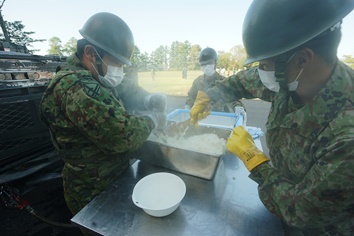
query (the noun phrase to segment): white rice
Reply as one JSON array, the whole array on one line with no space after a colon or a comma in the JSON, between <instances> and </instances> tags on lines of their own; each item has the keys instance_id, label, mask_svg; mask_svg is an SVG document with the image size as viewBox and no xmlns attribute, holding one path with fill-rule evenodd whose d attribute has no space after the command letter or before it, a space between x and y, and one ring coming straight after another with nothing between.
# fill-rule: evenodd
<instances>
[{"instance_id":1,"label":"white rice","mask_svg":"<svg viewBox=\"0 0 354 236\"><path fill-rule=\"evenodd\" d=\"M153 140L160 142L169 146L186 150L195 151L193 152L203 153L215 156L220 156L224 154L226 150L226 140L217 136L216 134L210 133L208 134L204 134L191 136L187 138L179 137L165 137L163 140L161 136L158 140Z\"/></svg>"}]
</instances>

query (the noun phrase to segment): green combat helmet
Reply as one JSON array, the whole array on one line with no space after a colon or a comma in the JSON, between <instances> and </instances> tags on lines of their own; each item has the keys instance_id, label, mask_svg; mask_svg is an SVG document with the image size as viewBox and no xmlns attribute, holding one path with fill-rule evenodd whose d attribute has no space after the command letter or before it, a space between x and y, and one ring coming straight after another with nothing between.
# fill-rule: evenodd
<instances>
[{"instance_id":1,"label":"green combat helmet","mask_svg":"<svg viewBox=\"0 0 354 236\"><path fill-rule=\"evenodd\" d=\"M247 55L246 64L277 56L285 53L297 47L318 36L333 27L354 9L354 0L285 0L254 0L248 10L243 25L243 41Z\"/></svg>"},{"instance_id":2,"label":"green combat helmet","mask_svg":"<svg viewBox=\"0 0 354 236\"><path fill-rule=\"evenodd\" d=\"M205 48L200 52L199 61L201 66L213 63L218 59L217 54L215 50L211 48Z\"/></svg>"},{"instance_id":3,"label":"green combat helmet","mask_svg":"<svg viewBox=\"0 0 354 236\"><path fill-rule=\"evenodd\" d=\"M131 65L130 59L132 55L134 47L134 40L133 35L129 27L122 19L115 15L110 13L105 12L101 12L94 15L89 18L84 25L79 31L82 36L89 42L98 47L102 49L123 63L129 65Z\"/></svg>"}]
</instances>

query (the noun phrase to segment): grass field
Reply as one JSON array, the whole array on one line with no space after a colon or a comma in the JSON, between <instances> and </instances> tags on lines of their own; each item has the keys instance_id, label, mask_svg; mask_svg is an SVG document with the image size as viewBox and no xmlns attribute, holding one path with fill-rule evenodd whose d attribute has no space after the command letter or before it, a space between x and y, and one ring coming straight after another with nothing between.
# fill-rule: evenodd
<instances>
[{"instance_id":1,"label":"grass field","mask_svg":"<svg viewBox=\"0 0 354 236\"><path fill-rule=\"evenodd\" d=\"M182 75L181 71L156 71L154 81L151 76L151 72L139 72L138 75L139 80L138 81L139 85L145 89L150 92L159 92L164 93L169 95L186 96L188 91L192 85L195 78L202 74L202 71L188 71L187 79L182 79Z\"/></svg>"}]
</instances>

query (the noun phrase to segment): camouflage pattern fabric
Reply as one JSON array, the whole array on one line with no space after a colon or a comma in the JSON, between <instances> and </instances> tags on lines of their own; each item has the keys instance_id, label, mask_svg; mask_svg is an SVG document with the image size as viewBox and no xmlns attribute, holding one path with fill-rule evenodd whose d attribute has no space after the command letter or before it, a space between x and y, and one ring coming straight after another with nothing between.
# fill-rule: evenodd
<instances>
[{"instance_id":1,"label":"camouflage pattern fabric","mask_svg":"<svg viewBox=\"0 0 354 236\"><path fill-rule=\"evenodd\" d=\"M338 62L329 80L313 100L311 104L299 106L294 103L291 94L281 89L279 93L271 92L261 85L255 68L241 72L209 90L207 94L215 100L220 93L226 101L242 97L256 97L273 102L268 119L266 137L272 164L262 164L253 170L250 177L259 184L259 197L269 210L289 225L296 228L295 235L354 235L354 132L354 95L353 91L354 77L354 71L342 62Z\"/></svg>"},{"instance_id":2,"label":"camouflage pattern fabric","mask_svg":"<svg viewBox=\"0 0 354 236\"><path fill-rule=\"evenodd\" d=\"M94 79L92 75L80 62L75 54L68 59L68 64L62 67L52 80L42 98L40 107L42 119L50 129L53 143L59 153L60 158L64 160L65 164L62 172L64 185L64 193L68 206L74 215L103 190L112 183L112 181L129 167L129 151L135 150L145 142L154 126L153 121L147 117L138 117L127 114L122 102L114 96L111 91L103 87Z\"/></svg>"},{"instance_id":3,"label":"camouflage pattern fabric","mask_svg":"<svg viewBox=\"0 0 354 236\"><path fill-rule=\"evenodd\" d=\"M186 105L193 106L199 90L201 90L205 92L209 88L213 86L214 86L216 81L220 81L225 79L226 78L216 72L211 79L205 79L204 74L196 78L193 83L188 93L188 96L186 100ZM234 108L236 107L234 106L240 106L244 108L245 108L243 103L238 99L227 103L225 103L221 100L213 101L211 105L211 110L214 111L225 112L229 112L233 113L235 112Z\"/></svg>"}]
</instances>

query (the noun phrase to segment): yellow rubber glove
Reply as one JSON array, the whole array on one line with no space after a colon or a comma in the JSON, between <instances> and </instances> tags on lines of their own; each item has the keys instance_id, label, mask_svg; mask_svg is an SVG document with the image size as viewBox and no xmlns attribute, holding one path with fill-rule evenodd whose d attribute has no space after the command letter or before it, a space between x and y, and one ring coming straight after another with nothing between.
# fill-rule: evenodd
<instances>
[{"instance_id":1,"label":"yellow rubber glove","mask_svg":"<svg viewBox=\"0 0 354 236\"><path fill-rule=\"evenodd\" d=\"M199 90L197 94L197 96L193 106L190 111L190 118L191 116L190 122L195 125L198 125L198 121L203 119L207 117L210 113L210 105L211 101L210 99L205 92Z\"/></svg>"},{"instance_id":2,"label":"yellow rubber glove","mask_svg":"<svg viewBox=\"0 0 354 236\"><path fill-rule=\"evenodd\" d=\"M230 137L228 138L226 146L228 151L236 155L240 159L242 160L248 170L251 171L257 166L265 162L269 161L265 154L256 147L253 139L251 135L245 130L243 126L237 126L233 131Z\"/></svg>"}]
</instances>

